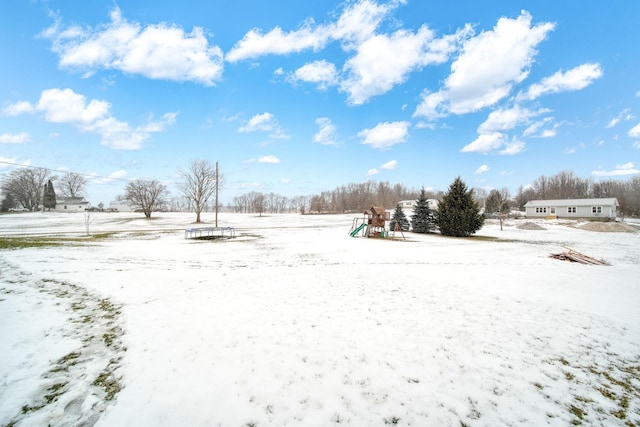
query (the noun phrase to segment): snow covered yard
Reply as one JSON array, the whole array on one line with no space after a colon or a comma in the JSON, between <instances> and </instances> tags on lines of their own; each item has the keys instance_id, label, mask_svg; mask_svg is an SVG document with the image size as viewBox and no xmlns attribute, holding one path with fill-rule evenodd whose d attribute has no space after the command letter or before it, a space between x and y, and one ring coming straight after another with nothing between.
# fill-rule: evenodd
<instances>
[{"instance_id":1,"label":"snow covered yard","mask_svg":"<svg viewBox=\"0 0 640 427\"><path fill-rule=\"evenodd\" d=\"M65 241L64 245L0 250L0 425L196 426L333 425L493 426L500 425L640 425L640 233L595 232L582 229L577 223L538 221L543 231L517 228L523 221L508 221L502 231L496 222L488 222L475 238L463 239L405 233L408 241L350 238L348 233L353 216L247 215L220 214L220 225L236 227L238 239L223 241L186 241L182 230L193 225L194 214L159 214L149 222L139 214L91 214L90 232L98 238L87 239L83 215L38 213L0 216L0 236ZM549 253L563 251L563 245L607 262L613 266L589 266L550 259Z\"/></svg>"}]
</instances>

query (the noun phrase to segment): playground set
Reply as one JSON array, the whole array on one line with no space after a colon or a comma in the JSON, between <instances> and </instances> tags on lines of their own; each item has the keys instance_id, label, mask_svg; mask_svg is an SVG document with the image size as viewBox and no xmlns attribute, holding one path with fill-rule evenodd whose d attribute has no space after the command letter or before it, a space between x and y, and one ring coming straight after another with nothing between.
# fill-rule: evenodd
<instances>
[{"instance_id":1,"label":"playground set","mask_svg":"<svg viewBox=\"0 0 640 427\"><path fill-rule=\"evenodd\" d=\"M390 231L394 233L391 236L395 235L395 231L400 231L404 238L404 235L396 223L396 229L390 230L387 226L387 222L391 220L391 214L382 207L373 207L364 212L362 217L358 217L354 218L349 233L351 237L355 237L359 235L369 238L384 238L390 236Z\"/></svg>"}]
</instances>

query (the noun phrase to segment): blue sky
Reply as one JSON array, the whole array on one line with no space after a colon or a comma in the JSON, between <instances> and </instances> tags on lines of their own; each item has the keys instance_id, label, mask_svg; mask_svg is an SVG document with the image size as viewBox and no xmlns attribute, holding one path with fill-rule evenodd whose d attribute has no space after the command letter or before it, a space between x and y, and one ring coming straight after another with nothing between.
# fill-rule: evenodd
<instances>
[{"instance_id":1,"label":"blue sky","mask_svg":"<svg viewBox=\"0 0 640 427\"><path fill-rule=\"evenodd\" d=\"M512 192L542 176L569 169L582 178L626 180L640 172L640 1L463 1L445 2L408 0L328 2L237 0L233 2L182 1L178 3L137 1L4 0L0 6L0 175L21 164L88 175L88 201L106 204L123 191L127 179L156 179L167 184L174 195L178 171L197 158L218 161L227 181L221 195L224 203L247 191L273 192L288 196L308 195L351 182L374 180L444 191L458 174L472 187L509 188Z\"/></svg>"}]
</instances>

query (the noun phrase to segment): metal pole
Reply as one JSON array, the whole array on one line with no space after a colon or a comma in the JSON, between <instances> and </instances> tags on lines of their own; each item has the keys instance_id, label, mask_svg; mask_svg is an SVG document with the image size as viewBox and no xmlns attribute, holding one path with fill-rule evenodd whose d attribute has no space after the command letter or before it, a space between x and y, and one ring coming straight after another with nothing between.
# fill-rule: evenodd
<instances>
[{"instance_id":1,"label":"metal pole","mask_svg":"<svg viewBox=\"0 0 640 427\"><path fill-rule=\"evenodd\" d=\"M216 160L215 179L216 184L215 199L215 227L218 227L218 194L219 184L218 167L218 163Z\"/></svg>"}]
</instances>

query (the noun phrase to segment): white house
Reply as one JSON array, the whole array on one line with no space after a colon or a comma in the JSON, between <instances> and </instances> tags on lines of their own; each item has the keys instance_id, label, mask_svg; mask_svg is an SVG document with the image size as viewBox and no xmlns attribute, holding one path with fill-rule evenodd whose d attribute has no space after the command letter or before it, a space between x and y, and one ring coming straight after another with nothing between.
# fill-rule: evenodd
<instances>
[{"instance_id":1,"label":"white house","mask_svg":"<svg viewBox=\"0 0 640 427\"><path fill-rule=\"evenodd\" d=\"M85 200L83 197L56 197L56 205L53 211L62 212L84 212L85 209L90 207L90 202Z\"/></svg>"},{"instance_id":2,"label":"white house","mask_svg":"<svg viewBox=\"0 0 640 427\"><path fill-rule=\"evenodd\" d=\"M417 204L417 200L413 199L415 200L402 200L398 202L398 205L400 205L402 209L407 210L407 209L413 211L413 209L416 205ZM427 203L430 209L435 210L439 209L438 208L439 201L435 199L427 199Z\"/></svg>"},{"instance_id":3,"label":"white house","mask_svg":"<svg viewBox=\"0 0 640 427\"><path fill-rule=\"evenodd\" d=\"M524 207L528 218L576 218L599 219L615 219L617 215L618 202L617 198L600 198L598 199L574 199L552 200L533 200L526 203Z\"/></svg>"}]
</instances>

